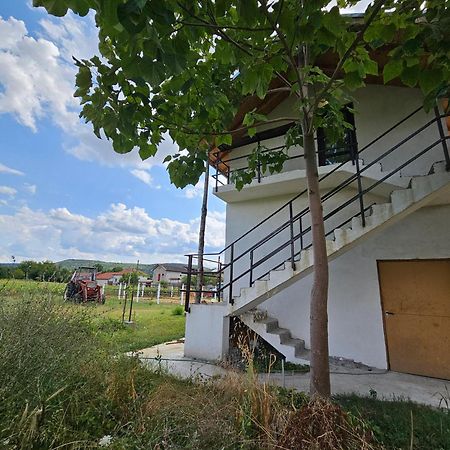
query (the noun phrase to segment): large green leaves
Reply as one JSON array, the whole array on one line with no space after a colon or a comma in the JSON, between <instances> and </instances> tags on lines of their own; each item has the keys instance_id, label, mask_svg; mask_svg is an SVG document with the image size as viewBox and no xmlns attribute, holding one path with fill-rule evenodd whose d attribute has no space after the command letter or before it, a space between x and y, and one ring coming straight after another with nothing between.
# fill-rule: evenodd
<instances>
[{"instance_id":1,"label":"large green leaves","mask_svg":"<svg viewBox=\"0 0 450 450\"><path fill-rule=\"evenodd\" d=\"M33 0L34 6L44 6L49 13L62 17L69 9L82 16L94 10L100 38L99 49L101 56L87 61L77 61L76 94L83 106L82 117L92 124L96 135L112 139L114 150L124 153L138 149L143 160L154 156L163 137L170 136L181 151L171 156L168 168L172 181L179 186L195 183L204 169L207 150L211 145L232 144L232 134L226 132L231 124L253 137L264 122L271 126L271 116L263 117L255 106L257 98L269 105L276 91L285 90L293 99L288 119L297 123L288 137L289 145L301 144L299 123L307 118L313 126L326 128L327 136L338 136L347 125L341 114L342 105L350 101L349 92L380 76L378 62L383 63L382 77L385 83L400 82L407 86L420 87L426 97L426 104L431 107L437 96L448 92L450 74L448 54L450 50L448 10L441 0L429 0L425 3L413 2L406 9L403 2L386 2L370 24L374 5L370 6L363 19L341 15L337 6L327 10L328 1L274 0L270 2L255 0L222 0L193 2L184 0ZM275 153L271 157L257 151L249 160L250 172L241 173L236 180L240 187L251 181L257 162L269 170L280 171L284 155ZM338 0L338 7L353 6L354 0ZM236 121L235 114L247 101L249 106ZM328 61L341 59L336 73ZM368 26L362 36L360 31L363 26ZM325 57L325 65L318 64Z\"/></svg>"}]
</instances>

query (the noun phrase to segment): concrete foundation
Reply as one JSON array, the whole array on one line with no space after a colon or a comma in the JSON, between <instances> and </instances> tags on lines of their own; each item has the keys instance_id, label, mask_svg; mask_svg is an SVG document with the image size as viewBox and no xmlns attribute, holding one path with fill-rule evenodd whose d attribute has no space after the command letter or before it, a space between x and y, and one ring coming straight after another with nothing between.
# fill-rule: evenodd
<instances>
[{"instance_id":1,"label":"concrete foundation","mask_svg":"<svg viewBox=\"0 0 450 450\"><path fill-rule=\"evenodd\" d=\"M227 314L227 305L223 304L192 304L190 313L187 314L186 327L186 344L184 349L186 357L195 358L212 361L222 360L228 351L229 329L229 318L225 317Z\"/></svg>"}]
</instances>

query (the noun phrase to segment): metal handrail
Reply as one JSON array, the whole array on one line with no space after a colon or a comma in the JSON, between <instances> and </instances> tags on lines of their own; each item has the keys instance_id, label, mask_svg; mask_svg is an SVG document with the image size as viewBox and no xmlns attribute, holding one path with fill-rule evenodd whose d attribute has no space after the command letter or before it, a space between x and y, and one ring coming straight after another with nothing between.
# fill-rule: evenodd
<instances>
[{"instance_id":1,"label":"metal handrail","mask_svg":"<svg viewBox=\"0 0 450 450\"><path fill-rule=\"evenodd\" d=\"M250 287L253 282L253 270L291 244L291 255L290 260L295 269L295 257L299 255L301 251L312 246L304 247L303 242L304 236L311 231L311 227L302 230L302 217L309 213L309 206L294 215L292 211L293 202L308 191L305 189L252 228L228 245L221 252L205 253L205 256L218 256L230 249L230 262L221 264L219 271L223 274L229 267L230 271L228 282L220 286L218 293L229 290L229 301L233 303L232 290L232 285L241 278L250 273ZM325 216L325 221L358 199L360 203L360 212L346 220L341 226L351 221L353 217L361 216L363 226L365 226L365 212L373 206L364 207L363 199L364 195L418 158L442 142L446 163L450 170L447 142L450 138L444 135L441 119L449 114L439 114L439 110L435 110L435 117L396 144L369 163L360 169L358 158L359 154L363 152L410 118L419 112L423 108L418 108L369 143L353 155L356 162L356 173L351 175L337 186L326 193L321 197L322 203L356 181L358 185L358 193ZM366 171L437 121L438 123L440 138L420 152L367 188L362 189L361 176ZM289 208L289 219L234 258L234 248L236 243L286 208ZM273 250L258 261L254 262L254 251L288 228L290 228L290 239ZM233 264L246 255L250 255L250 268L233 278ZM349 162L344 161L318 179L321 181ZM300 233L294 234L293 225L296 221L300 221ZM301 248L299 252L294 252L294 244L299 238L301 243ZM192 267L192 259L199 256L192 254L188 256ZM265 274L257 278L262 278L275 268L272 268ZM325 235L331 234L337 227L335 227ZM287 261L282 261L275 269L282 265Z\"/></svg>"}]
</instances>

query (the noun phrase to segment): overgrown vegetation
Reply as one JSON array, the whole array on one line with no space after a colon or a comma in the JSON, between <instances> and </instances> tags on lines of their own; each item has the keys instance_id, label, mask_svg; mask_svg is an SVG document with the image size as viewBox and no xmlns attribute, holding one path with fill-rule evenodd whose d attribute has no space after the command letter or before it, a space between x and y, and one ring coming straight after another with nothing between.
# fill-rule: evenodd
<instances>
[{"instance_id":1,"label":"overgrown vegetation","mask_svg":"<svg viewBox=\"0 0 450 450\"><path fill-rule=\"evenodd\" d=\"M350 396L340 396L335 399L345 409L357 416L362 416L373 432L376 439L387 448L392 449L450 449L450 412L448 402L448 398L442 397L443 401L441 410L431 408L411 402L405 399L400 399L389 401L382 401L375 398L363 398L354 395Z\"/></svg>"},{"instance_id":2,"label":"overgrown vegetation","mask_svg":"<svg viewBox=\"0 0 450 450\"><path fill-rule=\"evenodd\" d=\"M120 321L105 316L101 320L95 313L101 306L94 308L63 304L55 295L34 295L28 292L23 298L0 298L0 448L22 450L59 448L84 449L105 446L110 449L374 449L384 448L450 449L450 415L444 410L436 410L406 402L386 402L350 396L337 398L337 404L324 401L310 401L307 395L257 383L255 372L231 373L227 378L204 381L181 381L161 371L151 372L136 359L117 353L116 343L103 337L123 331ZM172 305L154 305L168 307L162 315L179 320ZM250 368L253 358L248 355Z\"/></svg>"}]
</instances>

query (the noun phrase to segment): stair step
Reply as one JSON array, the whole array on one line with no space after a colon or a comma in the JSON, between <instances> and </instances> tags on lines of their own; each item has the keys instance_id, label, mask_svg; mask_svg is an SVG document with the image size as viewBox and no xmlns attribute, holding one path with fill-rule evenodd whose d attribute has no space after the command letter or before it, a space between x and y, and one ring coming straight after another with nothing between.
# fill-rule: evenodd
<instances>
[{"instance_id":1,"label":"stair step","mask_svg":"<svg viewBox=\"0 0 450 450\"><path fill-rule=\"evenodd\" d=\"M393 208L391 203L385 203L381 204L376 204L372 205L372 212L371 216L372 216L378 215L387 218L391 217L393 213Z\"/></svg>"},{"instance_id":2,"label":"stair step","mask_svg":"<svg viewBox=\"0 0 450 450\"><path fill-rule=\"evenodd\" d=\"M334 239L337 247L339 248L344 246L348 241L348 230L346 229L340 228L336 228L334 231Z\"/></svg>"},{"instance_id":3,"label":"stair step","mask_svg":"<svg viewBox=\"0 0 450 450\"><path fill-rule=\"evenodd\" d=\"M408 188L409 189L396 190L391 193L391 201L393 209L393 213L397 213L402 211L407 208L413 203L414 199L412 189Z\"/></svg>"},{"instance_id":4,"label":"stair step","mask_svg":"<svg viewBox=\"0 0 450 450\"><path fill-rule=\"evenodd\" d=\"M278 327L273 329L269 332L272 334L275 334L280 336L280 341L284 338L288 339L289 337L290 339L290 331L287 329Z\"/></svg>"},{"instance_id":5,"label":"stair step","mask_svg":"<svg viewBox=\"0 0 450 450\"><path fill-rule=\"evenodd\" d=\"M290 263L283 265L286 266L283 270L275 270L271 271L269 275L269 279L267 282L268 288L271 289L277 286L291 278L293 276L294 272Z\"/></svg>"},{"instance_id":6,"label":"stair step","mask_svg":"<svg viewBox=\"0 0 450 450\"><path fill-rule=\"evenodd\" d=\"M297 350L297 349L301 350L302 348L304 351L305 347L305 343L304 340L290 337L291 338L284 341L283 344L284 345L285 345L293 347Z\"/></svg>"},{"instance_id":7,"label":"stair step","mask_svg":"<svg viewBox=\"0 0 450 450\"><path fill-rule=\"evenodd\" d=\"M432 169L433 173L444 173L447 171L446 168L446 162L444 161L440 161L435 163L434 162Z\"/></svg>"},{"instance_id":8,"label":"stair step","mask_svg":"<svg viewBox=\"0 0 450 450\"><path fill-rule=\"evenodd\" d=\"M429 177L424 177L418 176L420 177L413 177L411 181L411 187L413 195L414 201L417 201L423 198L431 192L432 188L430 182Z\"/></svg>"}]
</instances>

